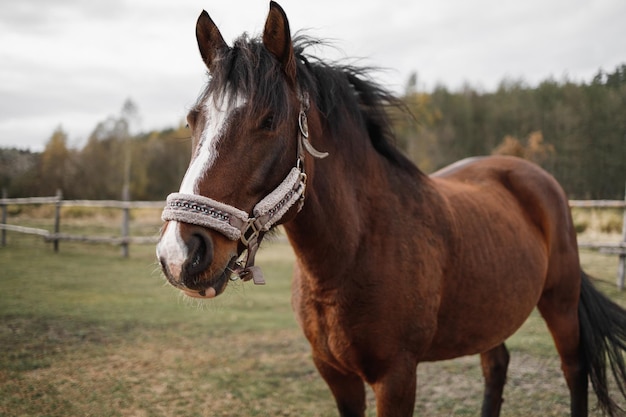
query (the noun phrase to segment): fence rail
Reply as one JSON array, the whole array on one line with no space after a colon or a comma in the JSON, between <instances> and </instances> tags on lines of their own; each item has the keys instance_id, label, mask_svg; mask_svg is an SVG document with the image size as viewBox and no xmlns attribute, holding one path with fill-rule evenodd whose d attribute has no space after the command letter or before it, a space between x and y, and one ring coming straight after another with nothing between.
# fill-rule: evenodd
<instances>
[{"instance_id":1,"label":"fence rail","mask_svg":"<svg viewBox=\"0 0 626 417\"><path fill-rule=\"evenodd\" d=\"M130 217L129 213L131 209L154 208L162 209L165 205L165 201L130 201L108 200L63 200L60 190L55 197L7 198L5 191L0 199L1 217L0 223L1 241L2 246L6 246L6 231L42 236L46 242L52 242L55 252L59 250L59 241L71 241L95 243L103 243L122 246L122 256L129 257L129 244L148 244L158 242L158 236L130 236L129 227ZM120 227L121 235L112 237L102 236L77 235L60 232L61 214L61 207L113 208L122 210L123 214ZM56 205L53 231L37 228L7 224L7 206L12 205L40 205L47 204Z\"/></svg>"},{"instance_id":2,"label":"fence rail","mask_svg":"<svg viewBox=\"0 0 626 417\"><path fill-rule=\"evenodd\" d=\"M12 225L1 223L0 228L4 231L12 231L20 233L29 234L33 234L43 236L45 237L50 235L49 231L45 229L41 229L35 228ZM4 237L2 240L2 247L6 243Z\"/></svg>"},{"instance_id":3,"label":"fence rail","mask_svg":"<svg viewBox=\"0 0 626 417\"><path fill-rule=\"evenodd\" d=\"M165 205L165 201L129 201L107 200L64 200L57 197L34 197L30 198L0 198L0 206L13 205L25 205L48 204L59 204L64 207L81 207L129 209L146 208L163 208Z\"/></svg>"},{"instance_id":4,"label":"fence rail","mask_svg":"<svg viewBox=\"0 0 626 417\"><path fill-rule=\"evenodd\" d=\"M107 200L63 200L60 190L54 197L7 198L4 191L0 203L2 217L0 222L1 240L2 247L6 244L6 231L10 231L37 235L42 236L45 240L54 244L54 250L58 251L60 241L72 241L113 244L122 246L122 255L128 257L128 244L136 244L157 243L158 237L129 236L129 210L141 208L162 208L166 203L162 201L129 201ZM121 229L121 236L109 237L65 234L60 232L60 211L61 207L78 207L111 208L123 210ZM625 200L569 200L570 207L587 208L619 208L624 209L624 215L621 242L611 243L578 242L579 247L597 250L603 253L619 256L617 280L617 285L620 290L624 290L626 270L626 197ZM56 206L54 231L7 224L7 205L32 205L34 204L52 204Z\"/></svg>"},{"instance_id":5,"label":"fence rail","mask_svg":"<svg viewBox=\"0 0 626 417\"><path fill-rule=\"evenodd\" d=\"M626 198L624 201L620 200L569 200L570 207L585 208L626 208Z\"/></svg>"}]
</instances>

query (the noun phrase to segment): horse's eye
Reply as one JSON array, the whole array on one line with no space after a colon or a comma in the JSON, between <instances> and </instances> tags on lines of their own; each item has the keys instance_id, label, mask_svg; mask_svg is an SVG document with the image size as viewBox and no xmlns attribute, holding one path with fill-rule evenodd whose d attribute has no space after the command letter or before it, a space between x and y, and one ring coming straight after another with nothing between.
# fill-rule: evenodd
<instances>
[{"instance_id":1,"label":"horse's eye","mask_svg":"<svg viewBox=\"0 0 626 417\"><path fill-rule=\"evenodd\" d=\"M274 129L274 119L273 115L268 115L268 116L264 118L261 124L260 128L263 130L270 131Z\"/></svg>"},{"instance_id":2,"label":"horse's eye","mask_svg":"<svg viewBox=\"0 0 626 417\"><path fill-rule=\"evenodd\" d=\"M193 128L193 126L194 126L198 116L198 111L194 110L193 110L189 112L186 119L187 123L187 128Z\"/></svg>"}]
</instances>

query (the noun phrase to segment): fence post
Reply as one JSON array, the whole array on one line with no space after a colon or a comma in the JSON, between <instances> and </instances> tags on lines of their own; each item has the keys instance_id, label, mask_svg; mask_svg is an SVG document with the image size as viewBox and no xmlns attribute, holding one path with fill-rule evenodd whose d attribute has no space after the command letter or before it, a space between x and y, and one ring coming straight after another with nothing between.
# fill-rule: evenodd
<instances>
[{"instance_id":1,"label":"fence post","mask_svg":"<svg viewBox=\"0 0 626 417\"><path fill-rule=\"evenodd\" d=\"M129 188L127 184L123 187L122 198L124 204L122 217L121 232L122 238L123 240L121 246L121 253L124 258L127 258L129 255L129 245L128 243L129 231L130 211L129 204L130 197Z\"/></svg>"},{"instance_id":2,"label":"fence post","mask_svg":"<svg viewBox=\"0 0 626 417\"><path fill-rule=\"evenodd\" d=\"M617 287L621 292L624 288L625 283L626 267L626 253L624 253L624 248L622 248L622 252L619 254L619 258L617 280ZM622 237L622 244L626 245L626 207L624 207L623 212ZM626 185L625 187L625 194L624 199L626 203Z\"/></svg>"},{"instance_id":3,"label":"fence post","mask_svg":"<svg viewBox=\"0 0 626 417\"><path fill-rule=\"evenodd\" d=\"M61 209L63 196L62 193L62 189L57 189L56 196L57 200L55 204L55 218L54 231L55 237L53 241L54 252L59 252L59 242L58 235L60 232L60 225Z\"/></svg>"},{"instance_id":4,"label":"fence post","mask_svg":"<svg viewBox=\"0 0 626 417\"><path fill-rule=\"evenodd\" d=\"M0 205L2 206L1 223L3 225L7 223L7 206L9 205L3 203L3 204ZM6 230L2 228L1 235L1 246L6 246ZM6 199L7 197L7 192L6 188L2 188L2 199Z\"/></svg>"}]
</instances>

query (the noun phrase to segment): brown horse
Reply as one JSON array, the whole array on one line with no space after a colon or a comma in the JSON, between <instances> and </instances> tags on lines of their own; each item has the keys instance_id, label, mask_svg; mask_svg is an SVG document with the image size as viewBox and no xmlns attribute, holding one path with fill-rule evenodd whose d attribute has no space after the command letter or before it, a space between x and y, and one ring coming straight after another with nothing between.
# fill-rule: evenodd
<instances>
[{"instance_id":1,"label":"brown horse","mask_svg":"<svg viewBox=\"0 0 626 417\"><path fill-rule=\"evenodd\" d=\"M199 48L211 78L188 117L195 151L179 192L169 196L163 217L166 222L156 251L168 281L192 297L212 298L224 291L229 279L239 277L263 284L263 276L254 264L254 255L265 233L282 223L297 256L293 285L293 305L301 326L312 347L313 361L333 393L341 416L364 416L366 382L373 387L379 416L411 416L414 410L417 364L479 353L485 380L482 416L499 416L509 357L504 341L518 329L537 305L553 336L570 393L572 416L588 416L588 377L604 412L613 417L622 411L610 397L606 369L609 364L616 381L612 389L625 395L626 312L596 291L580 268L576 238L566 197L556 180L537 166L513 157L488 157L463 160L428 177L395 149L385 107L395 100L360 68L328 64L305 54L304 49L317 41L306 38L292 40L285 12L272 1L261 40L241 37L229 48L206 11L199 18L196 31Z\"/></svg>"}]
</instances>

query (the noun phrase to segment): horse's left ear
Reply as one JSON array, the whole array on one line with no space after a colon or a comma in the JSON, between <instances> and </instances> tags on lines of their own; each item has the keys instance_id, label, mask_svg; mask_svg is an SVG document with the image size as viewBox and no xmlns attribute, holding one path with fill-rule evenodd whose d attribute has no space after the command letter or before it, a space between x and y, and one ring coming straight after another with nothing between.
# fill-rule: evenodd
<instances>
[{"instance_id":1,"label":"horse's left ear","mask_svg":"<svg viewBox=\"0 0 626 417\"><path fill-rule=\"evenodd\" d=\"M196 34L198 46L202 57L208 69L211 70L212 64L220 51L228 48L228 46L224 40L219 30L207 12L203 10L197 21Z\"/></svg>"},{"instance_id":2,"label":"horse's left ear","mask_svg":"<svg viewBox=\"0 0 626 417\"><path fill-rule=\"evenodd\" d=\"M283 70L289 81L294 85L296 81L296 63L288 20L282 7L272 0L270 3L270 10L265 25L263 36L263 43L269 52L275 56L281 64Z\"/></svg>"}]
</instances>

